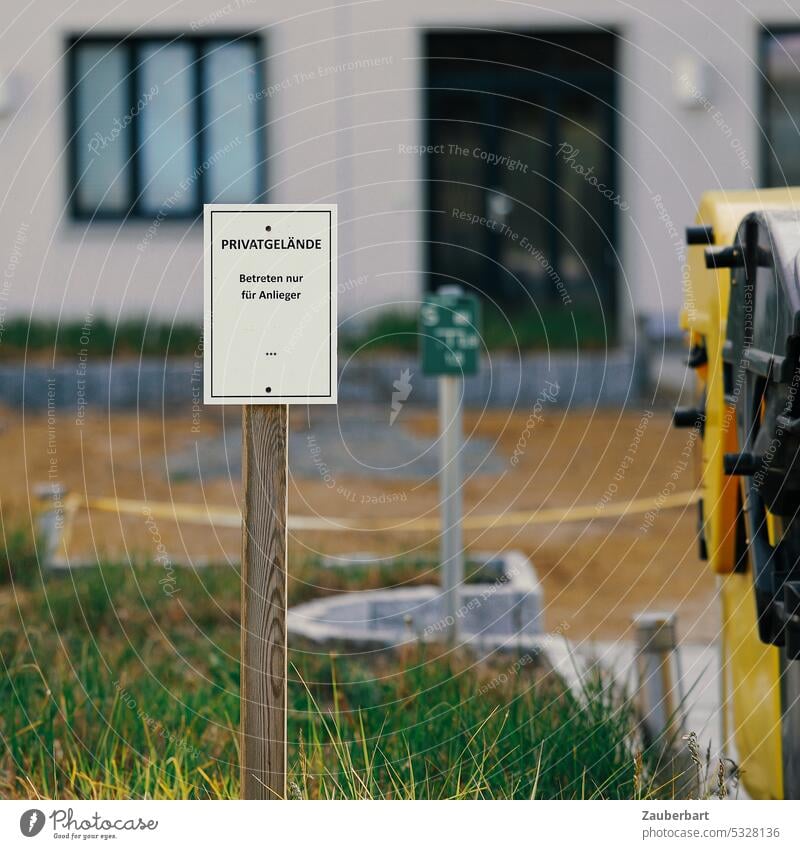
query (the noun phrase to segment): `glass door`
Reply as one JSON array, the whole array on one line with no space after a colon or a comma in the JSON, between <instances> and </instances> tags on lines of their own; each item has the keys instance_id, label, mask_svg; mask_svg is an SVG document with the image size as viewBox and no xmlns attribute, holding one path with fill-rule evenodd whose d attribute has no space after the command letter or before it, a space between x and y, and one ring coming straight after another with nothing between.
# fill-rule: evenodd
<instances>
[{"instance_id":1,"label":"glass door","mask_svg":"<svg viewBox=\"0 0 800 849\"><path fill-rule=\"evenodd\" d=\"M548 311L565 328L584 322L597 342L614 341L616 305L616 218L626 207L615 186L614 65L577 67L569 56L558 66L570 39L549 49L553 73L538 67L519 67L521 60L510 55L519 45L494 39L482 62L480 41L469 35L471 56L458 58L457 34L445 43L449 59L431 60L428 93L427 141L429 288L455 282L481 293L505 315L535 314L540 324ZM505 51L510 61L498 64Z\"/></svg>"}]
</instances>

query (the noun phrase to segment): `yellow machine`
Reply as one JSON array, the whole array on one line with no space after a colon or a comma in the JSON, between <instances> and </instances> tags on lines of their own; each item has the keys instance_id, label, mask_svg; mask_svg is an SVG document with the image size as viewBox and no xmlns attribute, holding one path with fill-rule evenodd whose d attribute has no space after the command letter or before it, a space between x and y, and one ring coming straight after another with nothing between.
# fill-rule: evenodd
<instances>
[{"instance_id":1,"label":"yellow machine","mask_svg":"<svg viewBox=\"0 0 800 849\"><path fill-rule=\"evenodd\" d=\"M765 636L763 604L757 608L754 570L776 552L785 521L762 503L760 493L762 455L746 454L743 443L751 439L754 424L747 417L755 393L746 387L757 386L760 419L766 415L766 388L780 367L788 371L790 356L765 356L738 325L752 323L753 308L739 290L732 304L732 283L749 288L762 324L766 324L764 300L777 298L767 281L756 290L756 275L765 273L773 257L761 257L772 249L771 241L747 249L743 226L755 233L769 233L790 227L800 230L793 216L800 207L800 188L756 191L710 192L701 197L696 226L687 229L688 267L680 325L688 333L689 365L697 373L698 407L677 409L674 424L700 428L702 435L700 530L701 554L719 577L722 612L721 639L724 689L723 733L727 742L734 743L745 787L756 798L783 798L791 795L784 780L786 758L781 739L787 732L787 708L781 648L783 636ZM752 214L777 212L777 223ZM786 335L776 332L770 355ZM757 535L762 541L758 556L752 547ZM763 466L771 476L776 475L775 463Z\"/></svg>"}]
</instances>

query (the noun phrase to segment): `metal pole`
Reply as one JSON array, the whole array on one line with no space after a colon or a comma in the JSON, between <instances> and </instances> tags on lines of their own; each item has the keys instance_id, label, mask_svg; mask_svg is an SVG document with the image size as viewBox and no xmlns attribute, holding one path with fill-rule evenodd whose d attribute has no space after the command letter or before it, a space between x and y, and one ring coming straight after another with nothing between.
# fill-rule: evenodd
<instances>
[{"instance_id":1,"label":"metal pole","mask_svg":"<svg viewBox=\"0 0 800 849\"><path fill-rule=\"evenodd\" d=\"M649 737L654 740L663 739L671 744L679 740L684 728L682 682L680 675L674 676L673 662L679 666L676 629L676 617L674 613L646 613L634 618L637 662L639 708L642 721Z\"/></svg>"},{"instance_id":2,"label":"metal pole","mask_svg":"<svg viewBox=\"0 0 800 849\"><path fill-rule=\"evenodd\" d=\"M462 535L462 484L461 463L462 419L461 400L463 396L463 378L459 375L439 376L439 412L441 443L440 499L441 507L441 561L446 629L446 637L451 643L456 641L458 634L459 589L464 580L464 561Z\"/></svg>"},{"instance_id":3,"label":"metal pole","mask_svg":"<svg viewBox=\"0 0 800 849\"><path fill-rule=\"evenodd\" d=\"M64 544L67 521L73 517L75 504L70 505L68 514L67 496L68 490L63 485L55 483L45 483L34 486L33 493L39 508L36 520L36 534L41 544L41 564L43 568L67 567L66 550Z\"/></svg>"}]
</instances>

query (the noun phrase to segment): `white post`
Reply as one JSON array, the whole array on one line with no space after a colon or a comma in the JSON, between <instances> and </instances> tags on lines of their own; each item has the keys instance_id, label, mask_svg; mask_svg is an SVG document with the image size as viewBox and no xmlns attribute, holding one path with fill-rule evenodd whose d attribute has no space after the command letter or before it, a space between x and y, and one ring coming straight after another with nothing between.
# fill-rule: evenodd
<instances>
[{"instance_id":1,"label":"white post","mask_svg":"<svg viewBox=\"0 0 800 849\"><path fill-rule=\"evenodd\" d=\"M56 483L42 483L34 486L33 494L38 504L35 529L38 540L41 544L40 558L41 566L48 569L68 566L64 542L66 530L74 512L75 504L69 511L65 504L68 491L63 485Z\"/></svg>"},{"instance_id":2,"label":"white post","mask_svg":"<svg viewBox=\"0 0 800 849\"><path fill-rule=\"evenodd\" d=\"M458 635L458 625L459 589L464 579L464 559L462 537L462 488L461 459L463 378L459 375L439 376L439 410L441 449L440 493L441 511L441 563L447 640L455 642Z\"/></svg>"},{"instance_id":3,"label":"white post","mask_svg":"<svg viewBox=\"0 0 800 849\"><path fill-rule=\"evenodd\" d=\"M685 726L683 696L683 682L681 676L679 651L677 646L676 617L675 613L643 613L634 618L636 648L639 710L644 726L652 740L664 739L673 746L680 738Z\"/></svg>"}]
</instances>

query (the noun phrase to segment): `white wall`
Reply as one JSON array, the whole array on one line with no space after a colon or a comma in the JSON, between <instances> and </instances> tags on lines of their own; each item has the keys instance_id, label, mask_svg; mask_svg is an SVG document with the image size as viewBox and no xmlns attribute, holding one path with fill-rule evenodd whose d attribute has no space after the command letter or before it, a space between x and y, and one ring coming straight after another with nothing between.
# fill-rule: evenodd
<instances>
[{"instance_id":1,"label":"white wall","mask_svg":"<svg viewBox=\"0 0 800 849\"><path fill-rule=\"evenodd\" d=\"M681 230L693 221L699 195L706 189L752 188L758 185L760 171L757 117L758 71L756 61L760 23L737 3L716 0L702 3L703 13L691 11L684 3L646 4L646 11L633 13L624 28L622 121L621 143L627 162L623 169L623 192L632 203L622 233L627 282L638 311L652 316L656 322L674 323L681 300L681 265L685 260L683 245L677 245L669 221ZM705 60L709 66L706 100L691 109L677 102L673 89L683 57ZM762 7L780 8L780 4L763 2ZM656 196L661 196L661 209L656 206Z\"/></svg>"},{"instance_id":2,"label":"white wall","mask_svg":"<svg viewBox=\"0 0 800 849\"><path fill-rule=\"evenodd\" d=\"M652 198L656 194L678 228L689 222L702 189L748 187L758 182L759 162L756 109L758 16L769 21L790 23L794 17L782 0L751 1L749 11L732 0L704 0L702 13L683 3L559 0L557 12L532 3L485 0L413 0L331 5L330 0L301 0L280 6L245 0L192 0L166 10L155 0L127 0L112 12L99 0L65 6L55 0L39 1L15 11L1 36L0 73L17 89L16 108L0 118L0 266L0 309L3 315L69 316L154 314L161 318L199 318L202 308L201 229L181 223L164 223L143 252L136 249L150 223L78 225L67 220L65 138L63 39L69 32L189 29L206 15L219 14L219 27L235 30L263 28L270 57L268 85L306 75L264 101L268 120L269 176L273 200L338 201L340 205L341 282L355 281L340 297L341 315L365 314L377 304L415 300L421 290L423 223L422 161L398 152L398 145L422 140L421 33L431 26L478 25L496 28L570 27L587 22L612 26L621 33L620 193L632 208L622 215L621 248L625 270L621 308L624 327L632 327L633 309L673 322L680 303L680 256ZM673 77L680 57L705 57L715 70L707 92L711 108L686 109L673 96ZM320 74L319 68L368 59L375 68Z\"/></svg>"}]
</instances>

